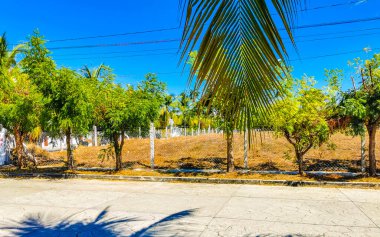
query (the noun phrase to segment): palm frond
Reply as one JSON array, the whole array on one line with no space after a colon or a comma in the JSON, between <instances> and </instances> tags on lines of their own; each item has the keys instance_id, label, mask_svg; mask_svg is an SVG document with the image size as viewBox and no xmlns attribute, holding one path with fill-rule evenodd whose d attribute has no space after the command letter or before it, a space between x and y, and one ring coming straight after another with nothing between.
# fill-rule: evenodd
<instances>
[{"instance_id":1,"label":"palm frond","mask_svg":"<svg viewBox=\"0 0 380 237\"><path fill-rule=\"evenodd\" d=\"M2 33L4 34L0 37L0 66L1 64L3 59L6 57L8 48L6 37L6 33Z\"/></svg>"},{"instance_id":2,"label":"palm frond","mask_svg":"<svg viewBox=\"0 0 380 237\"><path fill-rule=\"evenodd\" d=\"M6 65L4 65L8 68L12 67L12 66L16 65L16 56L24 50L26 46L25 44L18 44L20 45L16 45L11 51L8 52L6 63L5 61Z\"/></svg>"},{"instance_id":3,"label":"palm frond","mask_svg":"<svg viewBox=\"0 0 380 237\"><path fill-rule=\"evenodd\" d=\"M286 49L279 32L279 28L271 14L277 13L290 38L293 40L291 29L297 7L301 0L273 0L269 1L263 0L184 0L185 24L181 44L181 60L187 61L189 51L199 47L197 57L191 70L191 80L196 74L195 90L200 90L202 95L211 93L214 101L223 104L224 113L230 115L231 119L246 124L251 114L246 113L265 114L275 96L275 91L281 88L278 79L281 75L282 66L279 59L285 62L287 58ZM271 13L270 8L276 9Z\"/></svg>"},{"instance_id":4,"label":"palm frond","mask_svg":"<svg viewBox=\"0 0 380 237\"><path fill-rule=\"evenodd\" d=\"M105 67L102 63L100 66L95 69L93 75L95 78L99 78L100 77L102 72L105 68Z\"/></svg>"},{"instance_id":5,"label":"palm frond","mask_svg":"<svg viewBox=\"0 0 380 237\"><path fill-rule=\"evenodd\" d=\"M11 50L8 49L8 44L5 33L3 33L3 34L0 38L0 66L4 66L9 69L16 65L16 56L25 48L25 44L21 44L17 45Z\"/></svg>"},{"instance_id":6,"label":"palm frond","mask_svg":"<svg viewBox=\"0 0 380 237\"><path fill-rule=\"evenodd\" d=\"M80 71L85 78L90 78L94 77L92 75L91 69L86 65L84 66L80 69Z\"/></svg>"},{"instance_id":7,"label":"palm frond","mask_svg":"<svg viewBox=\"0 0 380 237\"><path fill-rule=\"evenodd\" d=\"M107 69L107 68L104 64L100 64L99 66L91 70L87 65L83 66L80 70L80 71L85 78L92 79L97 79L101 77L101 75L102 71Z\"/></svg>"}]
</instances>

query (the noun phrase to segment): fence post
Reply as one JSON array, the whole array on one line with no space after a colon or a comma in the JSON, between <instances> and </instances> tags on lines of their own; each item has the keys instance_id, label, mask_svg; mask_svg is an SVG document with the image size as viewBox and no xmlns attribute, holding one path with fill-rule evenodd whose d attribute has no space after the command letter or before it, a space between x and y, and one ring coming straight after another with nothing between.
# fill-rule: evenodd
<instances>
[{"instance_id":1,"label":"fence post","mask_svg":"<svg viewBox=\"0 0 380 237\"><path fill-rule=\"evenodd\" d=\"M63 138L60 137L59 139L60 145L60 151L63 151L63 142L64 144Z\"/></svg>"},{"instance_id":2,"label":"fence post","mask_svg":"<svg viewBox=\"0 0 380 237\"><path fill-rule=\"evenodd\" d=\"M194 136L194 131L192 127L191 130L191 136Z\"/></svg>"},{"instance_id":3,"label":"fence post","mask_svg":"<svg viewBox=\"0 0 380 237\"><path fill-rule=\"evenodd\" d=\"M139 135L139 139L141 139L141 127L139 127L139 131L137 132L139 132L138 137Z\"/></svg>"},{"instance_id":4,"label":"fence post","mask_svg":"<svg viewBox=\"0 0 380 237\"><path fill-rule=\"evenodd\" d=\"M154 169L154 148L155 132L154 123L151 123L150 126L150 159L151 169Z\"/></svg>"},{"instance_id":5,"label":"fence post","mask_svg":"<svg viewBox=\"0 0 380 237\"><path fill-rule=\"evenodd\" d=\"M185 138L187 135L187 131L186 127L184 128Z\"/></svg>"},{"instance_id":6,"label":"fence post","mask_svg":"<svg viewBox=\"0 0 380 237\"><path fill-rule=\"evenodd\" d=\"M94 147L95 145L95 148L98 144L97 143L97 126L94 125L93 128L93 140L92 143Z\"/></svg>"},{"instance_id":7,"label":"fence post","mask_svg":"<svg viewBox=\"0 0 380 237\"><path fill-rule=\"evenodd\" d=\"M247 169L248 169L248 129L246 129L244 133L244 168Z\"/></svg>"},{"instance_id":8,"label":"fence post","mask_svg":"<svg viewBox=\"0 0 380 237\"><path fill-rule=\"evenodd\" d=\"M366 169L365 164L365 142L366 144L365 139L365 134L364 134L362 135L361 136L361 172L364 173L365 173Z\"/></svg>"},{"instance_id":9,"label":"fence post","mask_svg":"<svg viewBox=\"0 0 380 237\"><path fill-rule=\"evenodd\" d=\"M165 136L167 140L168 137L168 127L166 125L165 132Z\"/></svg>"}]
</instances>

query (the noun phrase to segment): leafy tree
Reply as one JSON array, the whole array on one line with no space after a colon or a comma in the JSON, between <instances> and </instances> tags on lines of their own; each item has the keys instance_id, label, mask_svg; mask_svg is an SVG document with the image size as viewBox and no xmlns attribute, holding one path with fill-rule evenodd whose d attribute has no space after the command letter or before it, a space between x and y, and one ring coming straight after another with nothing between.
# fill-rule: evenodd
<instances>
[{"instance_id":1,"label":"leafy tree","mask_svg":"<svg viewBox=\"0 0 380 237\"><path fill-rule=\"evenodd\" d=\"M369 146L368 150L369 162L369 173L372 177L376 175L376 158L375 154L376 140L376 134L380 121L380 54L375 54L372 58L363 62L358 57L352 65L357 65L357 73L361 81L361 85L357 88L354 84L354 88L342 93L340 107L340 114L350 119L350 126L353 133L359 135L363 135L366 129L369 136Z\"/></svg>"},{"instance_id":2,"label":"leafy tree","mask_svg":"<svg viewBox=\"0 0 380 237\"><path fill-rule=\"evenodd\" d=\"M185 92L180 93L180 94L177 98L177 107L178 111L182 118L182 122L181 125L185 127L187 127L189 126L191 122L191 118L196 114L194 110L194 100L190 97L192 96L191 91L189 92L183 91Z\"/></svg>"},{"instance_id":3,"label":"leafy tree","mask_svg":"<svg viewBox=\"0 0 380 237\"><path fill-rule=\"evenodd\" d=\"M227 172L233 172L235 169L233 151L233 137L234 129L239 125L241 125L241 120L235 119L236 114L239 113L239 106L232 92L225 91L223 96L217 98L213 95L220 92L211 91L211 88L206 86L203 90L203 94L201 94L201 97L196 106L198 116L203 115L211 116L212 111L214 111L222 125L226 135L227 149ZM190 53L190 58L188 62L191 66L193 68L196 61L199 56L196 50ZM246 99L244 99L238 102L242 104L245 103ZM209 76L206 76L205 80L207 86ZM199 90L196 87L194 90L195 91ZM238 88L244 87L244 84ZM246 123L244 129L248 124ZM235 79L230 79L233 81Z\"/></svg>"},{"instance_id":4,"label":"leafy tree","mask_svg":"<svg viewBox=\"0 0 380 237\"><path fill-rule=\"evenodd\" d=\"M160 112L159 121L159 126L162 127L166 127L169 125L169 121L172 117L173 113L173 95L165 95L163 105Z\"/></svg>"},{"instance_id":5,"label":"leafy tree","mask_svg":"<svg viewBox=\"0 0 380 237\"><path fill-rule=\"evenodd\" d=\"M112 72L111 68L102 64L92 69L90 68L86 65L82 68L80 70L81 75L86 79L85 82L87 85L87 87L90 91L89 96L90 94L90 100L92 104L96 105L96 95L99 88L98 87L99 83L98 82L109 76ZM98 143L95 141L97 138L97 130L96 125L97 127L96 121L94 121L93 130L92 145L94 146Z\"/></svg>"},{"instance_id":6,"label":"leafy tree","mask_svg":"<svg viewBox=\"0 0 380 237\"><path fill-rule=\"evenodd\" d=\"M138 128L136 127L148 128L150 123L157 119L159 115L159 111L164 97L165 85L156 79L158 78L153 74L148 74L143 82L139 84L136 89L130 86L124 88L120 85L114 83L112 76L107 80L101 81L97 98L97 105L95 109L95 112L98 123L105 134L109 136L114 148L116 165L116 170L122 170L122 154L126 131Z\"/></svg>"},{"instance_id":7,"label":"leafy tree","mask_svg":"<svg viewBox=\"0 0 380 237\"><path fill-rule=\"evenodd\" d=\"M159 105L161 106L163 104L165 96L166 96L166 90L167 88L165 83L158 80L157 74L153 73L149 73L145 75L145 80L138 84L137 89L143 93L146 97L146 98L153 99L152 104ZM154 111L155 114L158 111Z\"/></svg>"},{"instance_id":8,"label":"leafy tree","mask_svg":"<svg viewBox=\"0 0 380 237\"><path fill-rule=\"evenodd\" d=\"M46 111L45 127L51 134L60 135L66 135L67 153L67 163L69 169L74 169L74 159L72 146L71 142L73 135L82 135L88 133L88 130L93 121L93 105L90 100L90 94L91 92L81 76L68 68L62 68L58 70L53 82L51 85L49 99L45 107Z\"/></svg>"},{"instance_id":9,"label":"leafy tree","mask_svg":"<svg viewBox=\"0 0 380 237\"><path fill-rule=\"evenodd\" d=\"M52 90L55 76L56 72L56 65L54 61L51 57L50 52L45 45L46 41L44 39L36 29L26 44L24 54L24 58L21 60L20 65L24 73L28 74L29 77L33 84L37 86L39 91L46 97L48 97L52 94Z\"/></svg>"},{"instance_id":10,"label":"leafy tree","mask_svg":"<svg viewBox=\"0 0 380 237\"><path fill-rule=\"evenodd\" d=\"M27 74L21 72L19 68L16 67L11 70L6 70L3 78L3 82L7 81L7 87L3 87L0 92L3 98L0 103L0 123L12 131L15 137L16 145L17 166L20 168L25 165L23 157L25 156L23 147L26 136L35 134L36 131L40 131L40 115L44 104L44 100L42 96L38 91L35 85L33 85L29 79Z\"/></svg>"},{"instance_id":11,"label":"leafy tree","mask_svg":"<svg viewBox=\"0 0 380 237\"><path fill-rule=\"evenodd\" d=\"M72 135L87 134L89 126L93 122L92 104L90 100L90 91L87 83L80 75L69 69L63 68L57 70L54 60L50 57L50 53L45 45L45 41L38 31L35 31L26 45L25 56L20 63L24 73L28 74L31 81L43 95L46 100L46 105L43 112L42 121L43 127L45 131L49 132L54 136L66 135L67 151L67 163L69 169L74 169L74 160L71 142Z\"/></svg>"},{"instance_id":12,"label":"leafy tree","mask_svg":"<svg viewBox=\"0 0 380 237\"><path fill-rule=\"evenodd\" d=\"M326 119L328 112L327 105L329 97L320 89L315 88L315 79L305 76L300 80L296 80L289 74L284 77L283 84L283 93L282 98L275 102L272 108L273 112L270 121L275 132L279 135L283 135L294 148L298 165L299 174L303 174L304 169L303 164L304 156L311 148L320 146L320 145L329 139L329 128Z\"/></svg>"},{"instance_id":13,"label":"leafy tree","mask_svg":"<svg viewBox=\"0 0 380 237\"><path fill-rule=\"evenodd\" d=\"M155 73L149 73L145 75L145 80L144 80L138 84L136 89L135 89L138 93L138 98L143 101L149 100L150 109L144 118L146 119L141 124L139 127L146 130L149 129L149 123L156 121L159 117L160 113L160 109L164 106L166 94L167 87L165 83L159 80ZM134 127L137 128L137 126Z\"/></svg>"},{"instance_id":14,"label":"leafy tree","mask_svg":"<svg viewBox=\"0 0 380 237\"><path fill-rule=\"evenodd\" d=\"M0 123L15 133L17 164L20 169L24 165L23 160L23 144L26 136L35 135L36 131L39 131L39 118L43 105L43 100L42 95L37 92L37 88L30 82L28 75L21 71L16 61L16 56L21 52L25 45L19 45L11 50L8 49L8 44L4 33L0 38L0 78L2 83L0 85Z\"/></svg>"},{"instance_id":15,"label":"leafy tree","mask_svg":"<svg viewBox=\"0 0 380 237\"><path fill-rule=\"evenodd\" d=\"M25 46L26 45L22 44L18 45L11 50L8 46L7 38L5 32L0 38L0 78L2 83L0 83L0 89L4 90L9 88L6 87L9 86L10 80L10 73L12 70L17 64L16 60L16 56L20 53ZM3 100L5 95L2 92L0 99Z\"/></svg>"}]
</instances>

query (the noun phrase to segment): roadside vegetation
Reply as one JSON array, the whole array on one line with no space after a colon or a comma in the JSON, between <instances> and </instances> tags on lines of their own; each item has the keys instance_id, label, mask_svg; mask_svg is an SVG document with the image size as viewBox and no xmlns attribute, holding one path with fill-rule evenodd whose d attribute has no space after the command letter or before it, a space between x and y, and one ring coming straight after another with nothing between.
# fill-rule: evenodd
<instances>
[{"instance_id":1,"label":"roadside vegetation","mask_svg":"<svg viewBox=\"0 0 380 237\"><path fill-rule=\"evenodd\" d=\"M356 71L358 78L353 80L353 88L347 91L342 91L341 86L344 75L341 70L326 70L327 87L318 87L314 78L306 76L300 79L294 78L288 68L280 79L281 86L264 116L260 113L252 111L249 119L243 119L244 123L236 122L233 110L225 108L234 107L232 101L220 100L212 96L212 91L186 91L177 96L168 94L165 83L159 81L155 74L148 73L143 81L135 87L116 83L112 69L104 64L92 70L86 66L76 71L68 68L58 68L46 47L42 36L36 31L26 43L4 53L1 64L3 83L1 89L0 122L14 134L16 143L14 151L15 163L18 168L26 167L27 157L23 143L28 142L29 151L40 154L40 164L53 164L73 170L77 167L109 167L119 171L125 168L149 168L149 139L126 139L126 133L139 129L139 133L147 133L152 124L156 127L166 129L173 125L191 130L196 133L210 129L224 131L224 135L216 134L156 140L156 168L186 168L219 169L233 172L236 167L240 169L247 167L257 170L298 170L299 174L309 171L311 166L322 166L329 160L359 160L362 147L358 146L358 139L368 133L369 149L369 174L374 176L376 168L375 148L376 132L380 118L377 104L378 89L380 81L379 66L380 56L376 55L371 59L364 61L356 58L353 65L361 70ZM80 147L74 150L71 146L71 138L88 134L94 125L98 126L109 140L111 145L104 147ZM66 136L68 150L60 152L46 153L34 145L43 131L54 137ZM244 139L249 134L250 148L248 162L245 166L243 156ZM195 51L190 54L188 64L194 68L199 53ZM1 39L2 47L8 49L5 34ZM360 172L345 164L345 171ZM319 156L319 161L309 162ZM343 149L336 154L335 149ZM17 55L22 59L16 61Z\"/></svg>"},{"instance_id":2,"label":"roadside vegetation","mask_svg":"<svg viewBox=\"0 0 380 237\"><path fill-rule=\"evenodd\" d=\"M284 42L265 2L250 1L243 4L239 1L229 1L184 0L182 5L185 16L183 36L180 44L181 58L190 68L190 82L192 88L177 95L169 94L164 83L153 73L147 73L141 82L134 86L117 83L111 66L103 65L93 68L86 66L76 69L57 66L43 36L36 30L25 43L10 48L4 33L0 40L0 123L14 136L15 147L12 151L12 162L19 170L28 166L28 160L32 160L35 167L38 163L23 144L28 143L30 149L36 153L38 148L34 145L45 131L50 137L66 138L66 151L47 154L41 151L46 160L51 159L63 162L67 169L73 171L79 166L90 166L111 167L118 171L136 165L149 166L144 160L148 155L148 140L127 139L127 132L145 134L157 127L163 130L177 126L201 135L201 130L218 130L224 133L196 137L190 142L183 138L175 138L165 145L165 139L157 142L157 167L177 167L215 168L215 159L218 167L231 173L237 168L248 168L288 170L296 168L301 175L310 170L309 157L317 151L334 150L335 137L353 136L352 141L361 138L361 145L356 151L360 152L360 159L355 155L347 155L361 162L363 168L362 172L375 177L377 173L376 146L376 132L380 123L380 53L365 59L356 58L352 63L353 72L346 76L340 69L326 69L327 86L323 87L316 82L322 79L309 76L295 79L288 64ZM279 17L287 35L293 43L292 24L300 0L273 0L272 4ZM75 151L71 140L89 134L96 126L107 139L107 146L90 148L80 147ZM270 140L271 151L264 165L260 158L257 134L259 130L261 146ZM249 146L253 155L241 162L241 148ZM352 82L352 89L342 90L342 80L348 76ZM205 137L219 146L215 154L207 144ZM343 153L324 157L328 159L340 159ZM209 165L204 165L199 159L214 159ZM289 164L282 167L277 162L284 158ZM267 137L262 140L262 131L269 131ZM368 150L364 145L368 133ZM366 152L369 162L366 166Z\"/></svg>"}]
</instances>

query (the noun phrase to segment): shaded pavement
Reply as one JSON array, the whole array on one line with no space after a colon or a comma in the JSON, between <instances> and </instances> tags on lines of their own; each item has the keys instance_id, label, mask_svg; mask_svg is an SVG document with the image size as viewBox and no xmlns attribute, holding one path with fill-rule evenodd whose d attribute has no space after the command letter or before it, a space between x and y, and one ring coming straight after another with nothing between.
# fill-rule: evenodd
<instances>
[{"instance_id":1,"label":"shaded pavement","mask_svg":"<svg viewBox=\"0 0 380 237\"><path fill-rule=\"evenodd\" d=\"M80 180L0 179L0 236L160 236L380 236L380 190L297 187L209 184L155 183L145 182L116 182L93 180Z\"/></svg>"}]
</instances>

